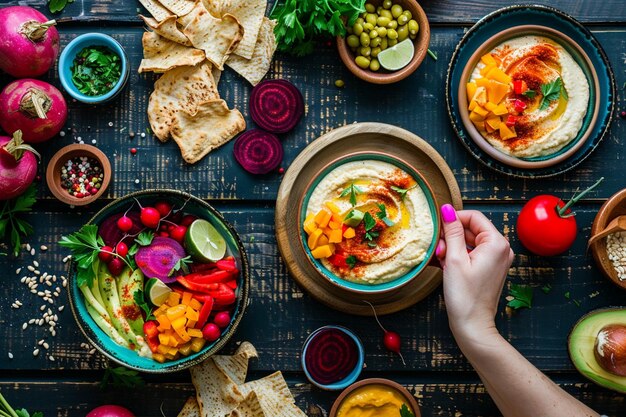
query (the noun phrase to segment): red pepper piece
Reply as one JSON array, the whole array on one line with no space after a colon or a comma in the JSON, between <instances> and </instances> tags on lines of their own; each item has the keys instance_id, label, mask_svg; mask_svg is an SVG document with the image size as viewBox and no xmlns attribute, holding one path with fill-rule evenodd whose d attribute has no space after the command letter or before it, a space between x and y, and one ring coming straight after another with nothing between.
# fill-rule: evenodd
<instances>
[{"instance_id":1,"label":"red pepper piece","mask_svg":"<svg viewBox=\"0 0 626 417\"><path fill-rule=\"evenodd\" d=\"M236 300L236 295L234 291L228 285L224 284L216 284L220 287L216 290L206 293L210 296L214 298L215 303L220 305L227 306L234 303Z\"/></svg>"},{"instance_id":2,"label":"red pepper piece","mask_svg":"<svg viewBox=\"0 0 626 417\"><path fill-rule=\"evenodd\" d=\"M156 321L152 320L150 321L146 321L144 324L143 329L144 333L148 339L158 337L159 332L157 328L158 327L158 323Z\"/></svg>"},{"instance_id":3,"label":"red pepper piece","mask_svg":"<svg viewBox=\"0 0 626 417\"><path fill-rule=\"evenodd\" d=\"M509 115L507 118L506 123L505 121L506 126L511 127L515 126L516 123L518 119L518 116L513 115Z\"/></svg>"},{"instance_id":4,"label":"red pepper piece","mask_svg":"<svg viewBox=\"0 0 626 417\"><path fill-rule=\"evenodd\" d=\"M327 259L331 265L332 265L338 268L348 268L348 265L346 261L347 257L345 255L336 253L328 258Z\"/></svg>"},{"instance_id":5,"label":"red pepper piece","mask_svg":"<svg viewBox=\"0 0 626 417\"><path fill-rule=\"evenodd\" d=\"M198 320L195 327L201 329L206 323L211 312L213 308L214 302L213 297L207 296L204 301L202 307L200 308Z\"/></svg>"},{"instance_id":6,"label":"red pepper piece","mask_svg":"<svg viewBox=\"0 0 626 417\"><path fill-rule=\"evenodd\" d=\"M211 291L215 291L219 288L219 284L215 283L198 283L194 281L189 280L184 277L180 276L181 277L177 277L177 282L184 286L186 288L193 291L204 293L208 293Z\"/></svg>"},{"instance_id":7,"label":"red pepper piece","mask_svg":"<svg viewBox=\"0 0 626 417\"><path fill-rule=\"evenodd\" d=\"M514 90L515 94L520 95L526 92L528 89L527 83L523 80L514 80L513 82Z\"/></svg>"},{"instance_id":8,"label":"red pepper piece","mask_svg":"<svg viewBox=\"0 0 626 417\"><path fill-rule=\"evenodd\" d=\"M189 281L200 284L223 283L227 282L235 278L236 275L233 275L231 272L220 270L209 274L204 274L200 276L194 278ZM188 277L184 277L188 280Z\"/></svg>"},{"instance_id":9,"label":"red pepper piece","mask_svg":"<svg viewBox=\"0 0 626 417\"><path fill-rule=\"evenodd\" d=\"M527 107L526 103L521 100L517 99L515 99L514 102L514 108L518 113L522 113L526 108Z\"/></svg>"},{"instance_id":10,"label":"red pepper piece","mask_svg":"<svg viewBox=\"0 0 626 417\"><path fill-rule=\"evenodd\" d=\"M194 263L191 265L191 269L193 273L208 272L209 272L217 268L215 263L211 262L209 263Z\"/></svg>"},{"instance_id":11,"label":"red pepper piece","mask_svg":"<svg viewBox=\"0 0 626 417\"><path fill-rule=\"evenodd\" d=\"M232 280L225 283L228 287L229 287L234 290L237 289L238 285L237 280L235 279Z\"/></svg>"},{"instance_id":12,"label":"red pepper piece","mask_svg":"<svg viewBox=\"0 0 626 417\"><path fill-rule=\"evenodd\" d=\"M158 337L153 337L155 338L146 338L146 341L152 353L156 353L159 345L160 343Z\"/></svg>"},{"instance_id":13,"label":"red pepper piece","mask_svg":"<svg viewBox=\"0 0 626 417\"><path fill-rule=\"evenodd\" d=\"M216 264L217 268L223 271L226 271L238 273L239 272L236 266L234 259L231 260L223 259L216 262Z\"/></svg>"}]
</instances>

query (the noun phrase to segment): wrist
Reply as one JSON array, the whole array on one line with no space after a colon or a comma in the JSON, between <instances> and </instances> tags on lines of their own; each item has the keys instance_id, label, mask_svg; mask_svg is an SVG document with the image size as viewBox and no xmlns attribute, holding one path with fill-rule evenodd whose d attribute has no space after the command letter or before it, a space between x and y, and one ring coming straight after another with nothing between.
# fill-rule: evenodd
<instances>
[{"instance_id":1,"label":"wrist","mask_svg":"<svg viewBox=\"0 0 626 417\"><path fill-rule=\"evenodd\" d=\"M465 353L466 350L471 351L478 349L482 349L485 345L492 345L499 342L502 338L497 329L494 321L486 321L488 322L472 323L465 323L461 325L455 324L451 322L450 327L453 335L457 343L463 352Z\"/></svg>"}]
</instances>

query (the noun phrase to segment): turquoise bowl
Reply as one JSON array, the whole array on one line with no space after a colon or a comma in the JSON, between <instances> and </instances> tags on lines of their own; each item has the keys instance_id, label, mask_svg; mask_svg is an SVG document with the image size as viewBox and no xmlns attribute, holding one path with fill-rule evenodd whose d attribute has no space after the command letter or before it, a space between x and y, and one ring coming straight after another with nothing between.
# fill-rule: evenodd
<instances>
[{"instance_id":1,"label":"turquoise bowl","mask_svg":"<svg viewBox=\"0 0 626 417\"><path fill-rule=\"evenodd\" d=\"M122 46L113 38L107 35L99 33L86 33L75 38L62 50L59 60L59 77L62 85L66 92L75 99L81 102L89 104L100 104L108 102L114 99L122 90L126 84L130 73L130 67L128 58ZM76 55L81 52L84 48L92 46L103 46L107 47L117 54L120 58L122 66L120 78L114 87L106 94L98 96L90 96L80 93L72 81L72 73L71 68Z\"/></svg>"},{"instance_id":2,"label":"turquoise bowl","mask_svg":"<svg viewBox=\"0 0 626 417\"><path fill-rule=\"evenodd\" d=\"M310 334L305 341L303 347L301 357L301 365L306 377L311 383L319 388L326 390L341 390L355 382L360 375L364 365L364 348L362 342L354 332L342 326L334 325L328 325L319 328ZM312 339L321 332L329 329L336 329L342 332L351 338L356 344L358 353L357 362L353 370L343 379L331 384L321 384L314 380L310 374L306 364L305 358L307 350Z\"/></svg>"},{"instance_id":3,"label":"turquoise bowl","mask_svg":"<svg viewBox=\"0 0 626 417\"><path fill-rule=\"evenodd\" d=\"M405 162L393 156L384 153L374 152L360 152L347 155L332 162L321 170L310 183L300 205L299 211L300 215L300 225L304 223L307 208L312 192L323 178L334 169L345 163L366 160L377 160L394 165L411 175L424 193L426 197L434 226L432 240L425 257L423 261L411 269L405 274L393 280L384 283L371 285L355 283L341 278L328 269L318 260L314 258L307 244L307 237L304 229L300 226L300 243L309 260L317 271L325 278L333 284L345 290L361 294L372 294L389 292L404 286L417 276L429 263L434 254L440 232L440 222L438 206L433 192L429 184L420 173Z\"/></svg>"},{"instance_id":4,"label":"turquoise bowl","mask_svg":"<svg viewBox=\"0 0 626 417\"><path fill-rule=\"evenodd\" d=\"M185 206L185 212L202 218L210 222L226 240L228 253L235 257L241 271L237 293L237 299L230 325L223 332L222 336L214 342L207 342L201 351L176 360L160 363L152 359L139 356L136 352L116 344L101 330L91 317L86 309L83 295L78 287L75 267L71 262L69 268L69 299L71 310L80 330L96 349L113 361L128 368L149 373L166 373L179 371L199 363L220 350L234 334L242 319L248 302L249 286L248 260L242 243L233 227L212 206L200 199L184 192L172 190L147 190L129 194L110 203L93 216L87 224L100 224L111 215L126 211L136 199L143 205L152 204L159 200L165 200L177 207Z\"/></svg>"}]
</instances>

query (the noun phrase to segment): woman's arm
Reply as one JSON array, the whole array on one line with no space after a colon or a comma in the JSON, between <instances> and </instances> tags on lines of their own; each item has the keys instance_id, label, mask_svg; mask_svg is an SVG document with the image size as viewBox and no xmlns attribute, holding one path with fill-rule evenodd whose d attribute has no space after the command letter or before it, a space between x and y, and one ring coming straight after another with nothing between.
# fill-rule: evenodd
<instances>
[{"instance_id":1,"label":"woman's arm","mask_svg":"<svg viewBox=\"0 0 626 417\"><path fill-rule=\"evenodd\" d=\"M502 290L513 256L509 243L485 216L476 211L465 211L455 212L452 206L445 204L442 208L444 236L437 248L437 255L444 269L444 295L451 330L461 350L477 372L494 401L505 417L599 417L597 413L568 394L538 370L499 334L495 325L495 315ZM469 254L466 249L468 245L474 248Z\"/></svg>"}]
</instances>

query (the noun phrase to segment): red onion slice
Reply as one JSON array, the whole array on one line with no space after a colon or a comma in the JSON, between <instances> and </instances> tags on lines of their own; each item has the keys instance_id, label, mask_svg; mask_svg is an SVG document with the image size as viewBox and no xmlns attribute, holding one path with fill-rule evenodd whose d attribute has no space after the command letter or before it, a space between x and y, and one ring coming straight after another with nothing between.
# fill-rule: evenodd
<instances>
[{"instance_id":1,"label":"red onion slice","mask_svg":"<svg viewBox=\"0 0 626 417\"><path fill-rule=\"evenodd\" d=\"M250 114L254 122L260 127L272 133L284 133L293 129L299 121L304 113L304 103L302 95L295 85L288 81L280 79L278 80L267 80L258 84L253 88L250 99Z\"/></svg>"},{"instance_id":2,"label":"red onion slice","mask_svg":"<svg viewBox=\"0 0 626 417\"><path fill-rule=\"evenodd\" d=\"M236 159L242 166L247 171L253 174L265 174L277 168L280 164L283 158L284 152L281 144L278 138L274 135L259 129L252 129L242 133L235 142L233 152Z\"/></svg>"}]
</instances>

